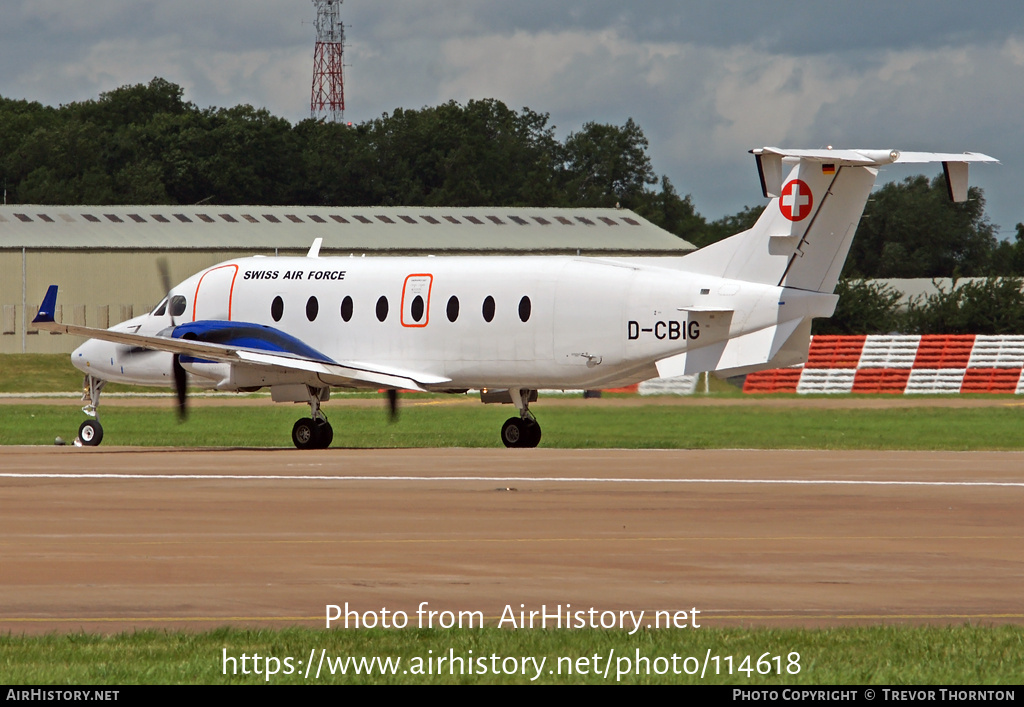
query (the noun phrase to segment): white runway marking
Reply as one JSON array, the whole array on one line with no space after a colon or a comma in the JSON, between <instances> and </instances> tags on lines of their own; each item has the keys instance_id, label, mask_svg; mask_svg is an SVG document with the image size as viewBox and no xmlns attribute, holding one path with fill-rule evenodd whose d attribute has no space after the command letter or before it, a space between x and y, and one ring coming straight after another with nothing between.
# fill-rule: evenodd
<instances>
[{"instance_id":1,"label":"white runway marking","mask_svg":"<svg viewBox=\"0 0 1024 707\"><path fill-rule=\"evenodd\" d=\"M606 483L653 484L738 484L783 485L892 486L949 487L999 487L1024 488L1024 482L974 481L922 481L900 480L881 481L867 480L787 479L744 479L609 477L468 476L324 475L246 475L224 474L167 474L69 473L0 473L0 478L23 479L104 480L157 480L180 481L223 480L256 481L378 481L401 482L495 482Z\"/></svg>"}]
</instances>

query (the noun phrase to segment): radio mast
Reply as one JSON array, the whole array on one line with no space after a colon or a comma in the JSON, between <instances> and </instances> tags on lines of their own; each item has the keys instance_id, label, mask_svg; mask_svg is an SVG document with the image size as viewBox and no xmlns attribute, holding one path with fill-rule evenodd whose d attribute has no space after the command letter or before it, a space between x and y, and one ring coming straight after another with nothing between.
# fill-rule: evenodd
<instances>
[{"instance_id":1,"label":"radio mast","mask_svg":"<svg viewBox=\"0 0 1024 707\"><path fill-rule=\"evenodd\" d=\"M343 0L313 0L317 13L315 24L317 35L314 56L314 66L311 99L311 117L336 122L343 122L345 105L344 98L343 64L344 26L340 18L340 11Z\"/></svg>"}]
</instances>

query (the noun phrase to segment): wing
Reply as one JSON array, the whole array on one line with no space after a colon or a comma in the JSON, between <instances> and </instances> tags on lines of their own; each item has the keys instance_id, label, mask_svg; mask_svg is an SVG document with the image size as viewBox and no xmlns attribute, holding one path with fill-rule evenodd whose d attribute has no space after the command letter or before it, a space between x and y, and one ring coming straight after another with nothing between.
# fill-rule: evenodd
<instances>
[{"instance_id":1,"label":"wing","mask_svg":"<svg viewBox=\"0 0 1024 707\"><path fill-rule=\"evenodd\" d=\"M366 386L422 390L449 382L449 378L360 362L337 362L283 331L260 324L226 321L199 321L168 328L158 335L150 335L58 323L53 320L58 287L54 285L49 288L32 325L41 330L63 333L153 350L164 351L201 360L227 363L239 366L251 366L267 372L272 369L287 373L302 373L315 375L325 384L336 386Z\"/></svg>"}]
</instances>

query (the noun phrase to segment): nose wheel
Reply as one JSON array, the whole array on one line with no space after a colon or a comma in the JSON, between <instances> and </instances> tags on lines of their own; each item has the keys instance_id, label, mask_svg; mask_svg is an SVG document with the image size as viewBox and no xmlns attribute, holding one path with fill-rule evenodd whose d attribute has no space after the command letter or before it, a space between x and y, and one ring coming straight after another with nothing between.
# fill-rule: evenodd
<instances>
[{"instance_id":1,"label":"nose wheel","mask_svg":"<svg viewBox=\"0 0 1024 707\"><path fill-rule=\"evenodd\" d=\"M78 433L78 440L84 446L98 446L101 442L103 438L103 428L97 420L86 420L80 426Z\"/></svg>"}]
</instances>

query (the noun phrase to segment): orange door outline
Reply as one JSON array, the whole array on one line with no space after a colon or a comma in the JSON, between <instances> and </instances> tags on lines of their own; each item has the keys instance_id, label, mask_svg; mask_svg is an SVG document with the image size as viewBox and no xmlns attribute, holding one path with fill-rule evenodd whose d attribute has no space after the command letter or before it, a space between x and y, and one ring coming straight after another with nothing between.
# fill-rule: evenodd
<instances>
[{"instance_id":1,"label":"orange door outline","mask_svg":"<svg viewBox=\"0 0 1024 707\"><path fill-rule=\"evenodd\" d=\"M196 321L196 316L198 311L199 295L203 280L209 275L215 271L227 268L234 268L234 274L231 279L231 283L228 295L228 320L232 320L233 291L239 268L234 264L230 264L213 268L204 273L197 285L193 301L193 321Z\"/></svg>"},{"instance_id":2,"label":"orange door outline","mask_svg":"<svg viewBox=\"0 0 1024 707\"><path fill-rule=\"evenodd\" d=\"M430 296L432 288L432 282L433 278L432 274L423 273L413 274L406 277L403 286L401 305L401 325L408 328L421 328L426 327L429 322ZM408 295L417 295L422 294L422 287L424 283L424 278L426 287L424 314L421 322L411 321L407 321L406 316L406 300ZM414 278L421 279L413 282ZM410 286L410 281L413 281L412 286Z\"/></svg>"}]
</instances>

